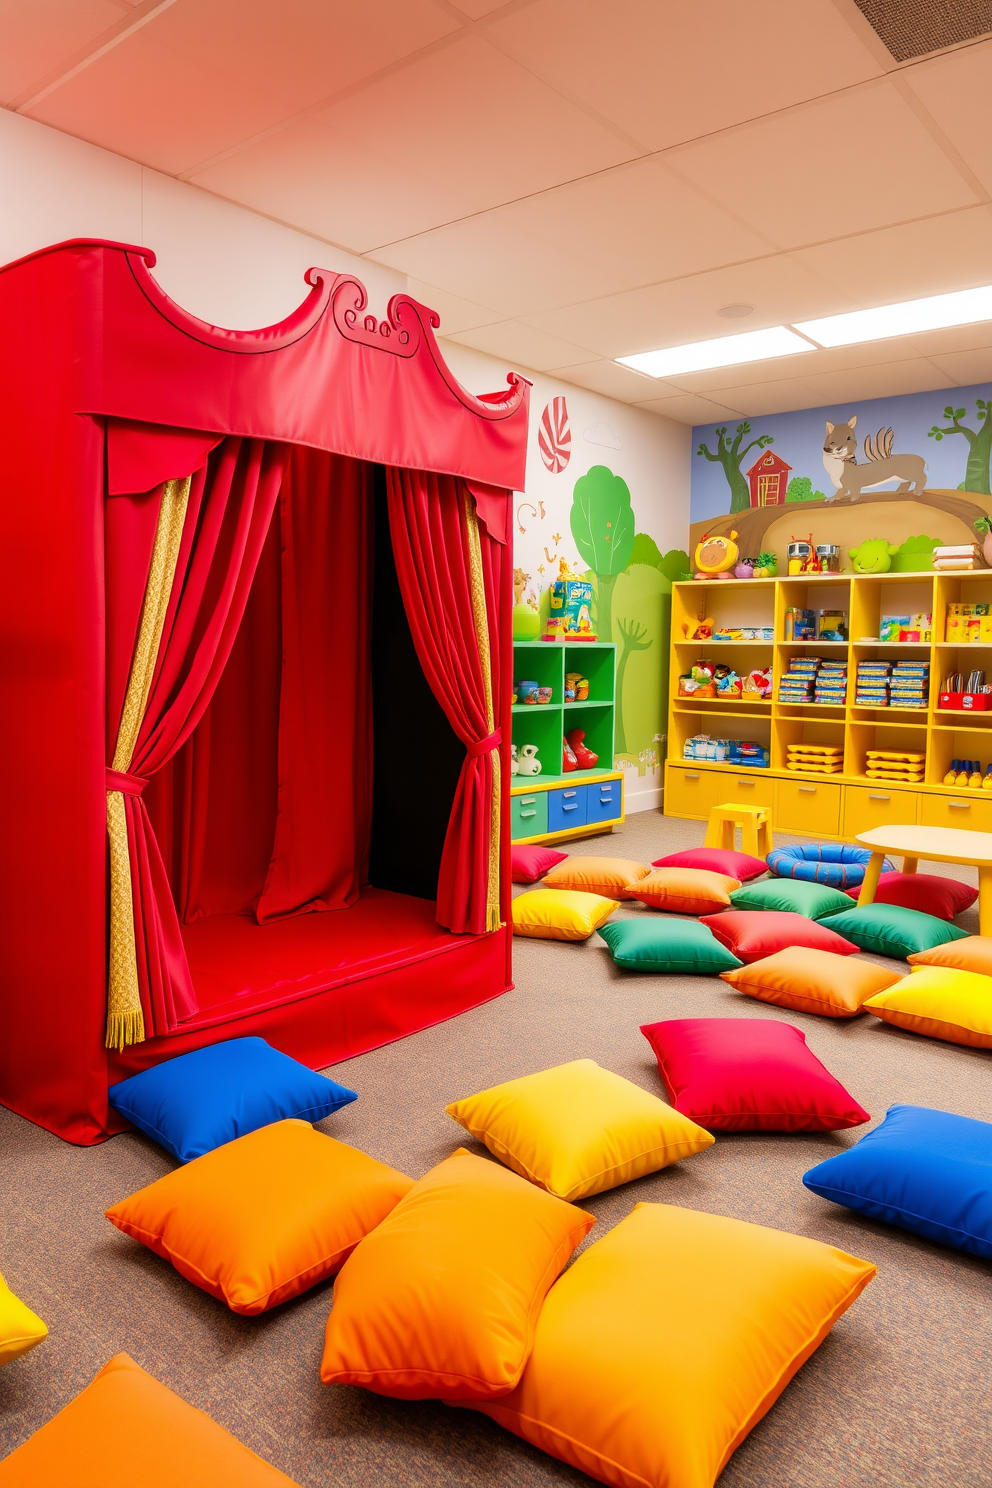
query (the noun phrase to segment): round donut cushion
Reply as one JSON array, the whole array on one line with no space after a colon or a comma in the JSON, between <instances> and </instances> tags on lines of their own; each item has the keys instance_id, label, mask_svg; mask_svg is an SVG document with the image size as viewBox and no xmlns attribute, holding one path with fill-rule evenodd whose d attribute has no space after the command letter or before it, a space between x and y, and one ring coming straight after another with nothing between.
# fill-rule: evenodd
<instances>
[{"instance_id":1,"label":"round donut cushion","mask_svg":"<svg viewBox=\"0 0 992 1488\"><path fill-rule=\"evenodd\" d=\"M824 884L840 889L859 887L863 882L866 867L871 855L870 850L840 843L808 843L775 849L767 856L767 863L771 872L781 877L797 879ZM895 866L885 859L885 869L890 870Z\"/></svg>"}]
</instances>

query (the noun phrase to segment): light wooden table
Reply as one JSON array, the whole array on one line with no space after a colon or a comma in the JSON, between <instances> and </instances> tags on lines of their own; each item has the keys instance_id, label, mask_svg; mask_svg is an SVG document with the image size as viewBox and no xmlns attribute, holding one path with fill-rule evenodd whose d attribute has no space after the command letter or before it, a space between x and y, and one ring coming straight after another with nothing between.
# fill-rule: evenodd
<instances>
[{"instance_id":1,"label":"light wooden table","mask_svg":"<svg viewBox=\"0 0 992 1488\"><path fill-rule=\"evenodd\" d=\"M857 902L859 906L872 903L886 854L903 855L903 872L916 873L919 859L936 862L973 865L978 869L980 935L992 937L992 833L926 826L894 825L857 835L855 841L872 852Z\"/></svg>"}]
</instances>

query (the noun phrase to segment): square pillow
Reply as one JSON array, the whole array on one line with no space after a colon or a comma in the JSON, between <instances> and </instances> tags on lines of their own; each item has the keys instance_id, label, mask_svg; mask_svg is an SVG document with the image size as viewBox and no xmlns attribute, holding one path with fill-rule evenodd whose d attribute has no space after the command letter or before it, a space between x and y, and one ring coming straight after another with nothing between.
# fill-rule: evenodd
<instances>
[{"instance_id":1,"label":"square pillow","mask_svg":"<svg viewBox=\"0 0 992 1488\"><path fill-rule=\"evenodd\" d=\"M295 1482L260 1458L199 1409L193 1407L147 1373L125 1353L111 1357L87 1387L0 1464L0 1488L116 1488L176 1488L206 1484L211 1488L298 1488Z\"/></svg>"},{"instance_id":2,"label":"square pillow","mask_svg":"<svg viewBox=\"0 0 992 1488\"><path fill-rule=\"evenodd\" d=\"M909 874L894 871L881 874L874 897L874 903L896 905L928 914L944 920L951 920L972 906L978 898L978 890L958 880L936 875L915 873ZM848 896L856 901L860 892L858 888L847 891Z\"/></svg>"},{"instance_id":3,"label":"square pillow","mask_svg":"<svg viewBox=\"0 0 992 1488\"><path fill-rule=\"evenodd\" d=\"M744 910L731 909L720 914L705 917L699 922L710 929L716 938L742 962L752 962L769 956L789 946L798 946L845 955L856 953L858 946L817 921L795 912Z\"/></svg>"},{"instance_id":4,"label":"square pillow","mask_svg":"<svg viewBox=\"0 0 992 1488\"><path fill-rule=\"evenodd\" d=\"M798 913L816 921L825 915L847 909L850 901L845 893L828 885L800 880L775 877L739 888L730 896L734 909L747 910L776 911Z\"/></svg>"},{"instance_id":5,"label":"square pillow","mask_svg":"<svg viewBox=\"0 0 992 1488\"><path fill-rule=\"evenodd\" d=\"M966 938L944 943L926 950L910 954L907 959L912 966L938 966L951 967L992 977L992 937L968 936Z\"/></svg>"},{"instance_id":6,"label":"square pillow","mask_svg":"<svg viewBox=\"0 0 992 1488\"><path fill-rule=\"evenodd\" d=\"M584 856L570 856L565 863L560 864L544 877L547 888L582 891L621 900L633 898L632 884L650 873L649 867L634 860L623 858Z\"/></svg>"},{"instance_id":7,"label":"square pillow","mask_svg":"<svg viewBox=\"0 0 992 1488\"><path fill-rule=\"evenodd\" d=\"M394 1398L486 1399L508 1393L516 1385L531 1350L535 1323L549 1288L595 1221L594 1217L544 1192L498 1164L459 1149L418 1182L384 1222L359 1245L337 1277L320 1372L324 1383L353 1383Z\"/></svg>"},{"instance_id":8,"label":"square pillow","mask_svg":"<svg viewBox=\"0 0 992 1488\"><path fill-rule=\"evenodd\" d=\"M900 979L898 973L855 958L809 948L790 947L734 971L721 973L721 978L741 992L770 1004L804 1012L838 1018L849 1018L859 1014L866 999L887 988Z\"/></svg>"},{"instance_id":9,"label":"square pillow","mask_svg":"<svg viewBox=\"0 0 992 1488\"><path fill-rule=\"evenodd\" d=\"M518 895L513 898L511 907L513 934L526 937L567 941L587 940L619 906L616 899L607 899L597 894L565 890L541 889Z\"/></svg>"},{"instance_id":10,"label":"square pillow","mask_svg":"<svg viewBox=\"0 0 992 1488\"><path fill-rule=\"evenodd\" d=\"M688 919L646 919L628 918L615 921L600 928L599 935L605 941L615 964L625 970L659 973L714 975L742 964L701 921Z\"/></svg>"},{"instance_id":11,"label":"square pillow","mask_svg":"<svg viewBox=\"0 0 992 1488\"><path fill-rule=\"evenodd\" d=\"M803 1185L818 1195L870 1217L986 1259L992 1259L992 1124L937 1110L902 1104L891 1107L882 1123L851 1148L815 1166L803 1176Z\"/></svg>"},{"instance_id":12,"label":"square pillow","mask_svg":"<svg viewBox=\"0 0 992 1488\"><path fill-rule=\"evenodd\" d=\"M712 1145L713 1137L650 1093L586 1058L499 1085L445 1107L448 1114L516 1173L569 1203L646 1175Z\"/></svg>"},{"instance_id":13,"label":"square pillow","mask_svg":"<svg viewBox=\"0 0 992 1488\"><path fill-rule=\"evenodd\" d=\"M717 912L731 905L731 891L740 887L740 880L706 870L669 867L654 870L636 882L627 886L635 898L651 908L685 915L700 915Z\"/></svg>"},{"instance_id":14,"label":"square pillow","mask_svg":"<svg viewBox=\"0 0 992 1488\"><path fill-rule=\"evenodd\" d=\"M47 1336L48 1330L45 1323L10 1290L2 1275L0 1275L0 1367L32 1349Z\"/></svg>"},{"instance_id":15,"label":"square pillow","mask_svg":"<svg viewBox=\"0 0 992 1488\"><path fill-rule=\"evenodd\" d=\"M568 854L545 846L524 844L511 846L511 881L518 883L533 883L543 878L545 874L568 857Z\"/></svg>"},{"instance_id":16,"label":"square pillow","mask_svg":"<svg viewBox=\"0 0 992 1488\"><path fill-rule=\"evenodd\" d=\"M900 906L872 903L829 916L821 922L822 927L832 930L851 941L863 951L897 959L905 959L909 954L925 950L949 941L966 938L967 932L934 916Z\"/></svg>"},{"instance_id":17,"label":"square pillow","mask_svg":"<svg viewBox=\"0 0 992 1488\"><path fill-rule=\"evenodd\" d=\"M261 1037L251 1036L217 1043L165 1061L111 1086L107 1096L112 1107L183 1163L259 1128L290 1117L316 1122L358 1098L357 1094L273 1048Z\"/></svg>"},{"instance_id":18,"label":"square pillow","mask_svg":"<svg viewBox=\"0 0 992 1488\"><path fill-rule=\"evenodd\" d=\"M992 977L976 973L938 966L918 966L908 976L866 1001L864 1010L893 1025L946 1041L972 1047L992 1048Z\"/></svg>"},{"instance_id":19,"label":"square pillow","mask_svg":"<svg viewBox=\"0 0 992 1488\"><path fill-rule=\"evenodd\" d=\"M652 867L676 867L695 868L717 872L744 882L768 872L766 862L762 859L728 849L702 847L681 851L653 861Z\"/></svg>"},{"instance_id":20,"label":"square pillow","mask_svg":"<svg viewBox=\"0 0 992 1488\"><path fill-rule=\"evenodd\" d=\"M675 1108L709 1130L827 1131L855 1127L871 1118L807 1047L802 1031L788 1024L768 1019L700 1019L668 1020L640 1027L656 1055L661 1076Z\"/></svg>"},{"instance_id":21,"label":"square pillow","mask_svg":"<svg viewBox=\"0 0 992 1488\"><path fill-rule=\"evenodd\" d=\"M477 1407L507 1429L587 1475L619 1488L711 1488L730 1456L876 1273L875 1266L820 1242L730 1218L669 1205L642 1203L600 1240L588 1247L552 1288L539 1318L531 1356L513 1394Z\"/></svg>"},{"instance_id":22,"label":"square pillow","mask_svg":"<svg viewBox=\"0 0 992 1488\"><path fill-rule=\"evenodd\" d=\"M167 1260L187 1279L237 1312L252 1316L286 1301L338 1271L360 1240L381 1221L413 1186L413 1180L361 1152L319 1132L304 1121L286 1120L260 1129L207 1154L131 1195L105 1212L111 1223Z\"/></svg>"}]
</instances>

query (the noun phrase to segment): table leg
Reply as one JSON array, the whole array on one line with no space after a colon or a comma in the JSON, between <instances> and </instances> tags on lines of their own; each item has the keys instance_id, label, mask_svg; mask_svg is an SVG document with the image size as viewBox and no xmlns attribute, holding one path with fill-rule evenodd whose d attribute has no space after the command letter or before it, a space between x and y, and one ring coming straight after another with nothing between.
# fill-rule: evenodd
<instances>
[{"instance_id":1,"label":"table leg","mask_svg":"<svg viewBox=\"0 0 992 1488\"><path fill-rule=\"evenodd\" d=\"M902 870L904 874L915 874L918 870L918 858L906 856L903 860L903 866Z\"/></svg>"},{"instance_id":2,"label":"table leg","mask_svg":"<svg viewBox=\"0 0 992 1488\"><path fill-rule=\"evenodd\" d=\"M867 866L857 903L859 907L873 902L885 857L885 853L873 853Z\"/></svg>"},{"instance_id":3,"label":"table leg","mask_svg":"<svg viewBox=\"0 0 992 1488\"><path fill-rule=\"evenodd\" d=\"M979 867L978 871L979 887L979 933L983 936L992 936L992 868L984 867Z\"/></svg>"}]
</instances>

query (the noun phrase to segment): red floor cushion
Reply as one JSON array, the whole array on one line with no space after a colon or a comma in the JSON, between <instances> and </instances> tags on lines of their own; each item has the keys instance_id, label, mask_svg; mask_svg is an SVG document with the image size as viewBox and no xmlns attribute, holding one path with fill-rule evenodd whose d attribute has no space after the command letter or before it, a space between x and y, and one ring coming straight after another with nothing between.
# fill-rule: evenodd
<instances>
[{"instance_id":1,"label":"red floor cushion","mask_svg":"<svg viewBox=\"0 0 992 1488\"><path fill-rule=\"evenodd\" d=\"M731 910L703 917L700 922L708 927L716 938L741 961L747 963L772 955L790 946L797 946L849 955L857 952L858 946L805 915L788 911Z\"/></svg>"},{"instance_id":2,"label":"red floor cushion","mask_svg":"<svg viewBox=\"0 0 992 1488\"><path fill-rule=\"evenodd\" d=\"M855 1127L870 1120L869 1115L811 1052L800 1029L773 1019L700 1019L668 1020L640 1027L656 1055L659 1071L675 1109L708 1130L824 1131Z\"/></svg>"},{"instance_id":3,"label":"red floor cushion","mask_svg":"<svg viewBox=\"0 0 992 1488\"><path fill-rule=\"evenodd\" d=\"M743 883L762 875L768 871L766 862L760 858L728 849L702 847L681 851L652 861L652 866L656 868L671 867L695 868L720 873L737 879Z\"/></svg>"},{"instance_id":4,"label":"red floor cushion","mask_svg":"<svg viewBox=\"0 0 992 1488\"><path fill-rule=\"evenodd\" d=\"M882 873L872 902L899 906L950 921L974 904L978 896L978 889L955 879L930 874L892 872ZM860 887L845 891L856 901L860 893Z\"/></svg>"},{"instance_id":5,"label":"red floor cushion","mask_svg":"<svg viewBox=\"0 0 992 1488\"><path fill-rule=\"evenodd\" d=\"M529 844L511 846L511 880L516 883L531 883L539 881L548 872L566 859L568 854L545 846Z\"/></svg>"}]
</instances>

